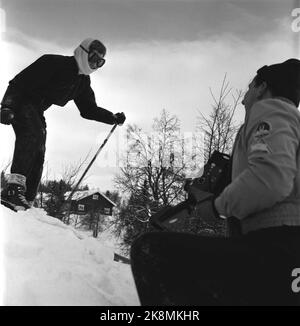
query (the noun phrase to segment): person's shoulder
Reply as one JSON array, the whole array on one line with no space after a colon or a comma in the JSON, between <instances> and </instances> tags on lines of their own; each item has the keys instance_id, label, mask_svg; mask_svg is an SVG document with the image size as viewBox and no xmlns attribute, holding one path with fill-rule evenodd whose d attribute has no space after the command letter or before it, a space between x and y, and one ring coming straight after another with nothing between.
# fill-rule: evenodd
<instances>
[{"instance_id":1,"label":"person's shoulder","mask_svg":"<svg viewBox=\"0 0 300 326\"><path fill-rule=\"evenodd\" d=\"M268 106L273 106L281 108L282 107L291 107L296 108L294 104L289 99L282 97L274 97L272 98L264 99L257 102L256 104L258 104Z\"/></svg>"},{"instance_id":2,"label":"person's shoulder","mask_svg":"<svg viewBox=\"0 0 300 326\"><path fill-rule=\"evenodd\" d=\"M78 69L76 61L74 57L75 56L67 56L55 54L44 54L37 60L41 63L39 64L45 66L52 67L56 70L58 69L63 73L67 73L76 74L78 73Z\"/></svg>"},{"instance_id":3,"label":"person's shoulder","mask_svg":"<svg viewBox=\"0 0 300 326\"><path fill-rule=\"evenodd\" d=\"M279 119L283 120L287 122L289 121L293 121L298 124L300 124L300 113L297 107L290 101L286 99L282 98L269 98L271 99L266 99L259 101L253 105L251 110L252 120L261 120L266 118L278 120Z\"/></svg>"},{"instance_id":4,"label":"person's shoulder","mask_svg":"<svg viewBox=\"0 0 300 326\"><path fill-rule=\"evenodd\" d=\"M253 105L252 111L255 112L259 112L262 114L270 112L277 113L284 112L292 114L300 115L298 108L289 100L284 98L270 98L268 99L260 100Z\"/></svg>"},{"instance_id":5,"label":"person's shoulder","mask_svg":"<svg viewBox=\"0 0 300 326\"><path fill-rule=\"evenodd\" d=\"M66 63L70 61L72 57L70 57L58 54L44 54L37 60L46 61L59 62Z\"/></svg>"}]
</instances>

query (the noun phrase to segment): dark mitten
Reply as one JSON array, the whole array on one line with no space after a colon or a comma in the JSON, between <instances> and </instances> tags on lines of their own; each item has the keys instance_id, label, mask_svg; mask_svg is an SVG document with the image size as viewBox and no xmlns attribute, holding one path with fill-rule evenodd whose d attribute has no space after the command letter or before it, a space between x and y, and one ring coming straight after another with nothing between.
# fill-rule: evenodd
<instances>
[{"instance_id":1,"label":"dark mitten","mask_svg":"<svg viewBox=\"0 0 300 326\"><path fill-rule=\"evenodd\" d=\"M1 119L1 123L4 124L8 125L11 124L14 119L14 113L11 109L6 107L2 107L0 110Z\"/></svg>"},{"instance_id":2,"label":"dark mitten","mask_svg":"<svg viewBox=\"0 0 300 326\"><path fill-rule=\"evenodd\" d=\"M116 123L119 125L121 125L125 122L126 118L125 114L123 112L121 113L116 113L115 115L116 119Z\"/></svg>"}]
</instances>

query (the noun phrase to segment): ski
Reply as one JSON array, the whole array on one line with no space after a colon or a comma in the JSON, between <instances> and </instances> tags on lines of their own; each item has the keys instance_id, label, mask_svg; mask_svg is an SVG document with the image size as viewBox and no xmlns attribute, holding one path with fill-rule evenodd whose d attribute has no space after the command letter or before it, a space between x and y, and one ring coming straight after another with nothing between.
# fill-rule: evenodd
<instances>
[{"instance_id":1,"label":"ski","mask_svg":"<svg viewBox=\"0 0 300 326\"><path fill-rule=\"evenodd\" d=\"M28 210L23 207L25 206L20 206L16 205L9 201L1 197L1 205L2 205L10 209L15 212L22 211Z\"/></svg>"}]
</instances>

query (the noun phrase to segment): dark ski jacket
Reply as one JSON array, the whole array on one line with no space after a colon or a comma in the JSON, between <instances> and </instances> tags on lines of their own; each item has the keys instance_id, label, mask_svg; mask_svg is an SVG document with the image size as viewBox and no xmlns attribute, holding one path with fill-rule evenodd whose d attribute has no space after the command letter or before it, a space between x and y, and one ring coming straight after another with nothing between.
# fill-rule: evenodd
<instances>
[{"instance_id":1,"label":"dark ski jacket","mask_svg":"<svg viewBox=\"0 0 300 326\"><path fill-rule=\"evenodd\" d=\"M66 105L70 100L74 101L83 118L98 121L109 124L115 124L115 118L113 113L109 111L97 106L94 93L90 85L90 77L79 73L77 62L73 56L52 55L46 54L41 57L22 71L11 80L1 103L1 105L11 108L17 113L18 109L25 104L33 104L41 113L46 110L53 104L60 106Z\"/></svg>"}]
</instances>

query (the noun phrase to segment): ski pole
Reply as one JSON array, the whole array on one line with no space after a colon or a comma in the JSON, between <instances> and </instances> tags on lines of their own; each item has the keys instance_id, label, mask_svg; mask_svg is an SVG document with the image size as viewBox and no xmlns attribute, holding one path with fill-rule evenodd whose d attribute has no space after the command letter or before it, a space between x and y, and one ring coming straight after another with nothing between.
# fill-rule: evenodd
<instances>
[{"instance_id":1,"label":"ski pole","mask_svg":"<svg viewBox=\"0 0 300 326\"><path fill-rule=\"evenodd\" d=\"M85 176L88 171L92 165L103 148L114 131L116 129L117 125L118 124L115 124L109 133L107 137L103 142L101 146L99 148L91 161L84 172L79 180L71 192L67 199L68 202L72 197L75 192Z\"/></svg>"},{"instance_id":2,"label":"ski pole","mask_svg":"<svg viewBox=\"0 0 300 326\"><path fill-rule=\"evenodd\" d=\"M113 133L117 126L117 124L115 124L102 144L99 148L91 161L82 175L73 189L70 193L66 201L66 202L71 201L71 199L74 194L78 188L78 187L82 181L88 171L92 165L103 148L107 142L110 137ZM70 213L71 205L68 211L68 212L69 213Z\"/></svg>"}]
</instances>

